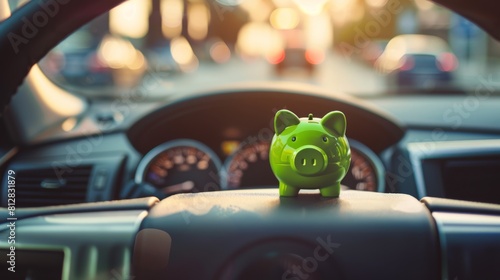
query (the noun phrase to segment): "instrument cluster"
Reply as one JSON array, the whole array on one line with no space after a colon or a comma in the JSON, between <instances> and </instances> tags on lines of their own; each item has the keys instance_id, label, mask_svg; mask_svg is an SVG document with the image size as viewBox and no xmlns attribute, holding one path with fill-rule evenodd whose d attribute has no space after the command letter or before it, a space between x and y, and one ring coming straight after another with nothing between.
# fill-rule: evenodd
<instances>
[{"instance_id":1,"label":"instrument cluster","mask_svg":"<svg viewBox=\"0 0 500 280\"><path fill-rule=\"evenodd\" d=\"M278 188L278 182L271 170L269 162L269 155L270 141L258 140L255 136L253 141L240 142L236 141L226 141L221 144L221 154L227 156L220 156L208 145L192 139L179 139L166 142L156 147L146 154L140 162L137 169L135 178L136 184L153 189L156 196L163 197L178 193L183 193L250 188ZM351 150L351 167L342 182L343 189L350 189L379 192L384 192L384 166L376 154L360 142L349 139Z\"/></svg>"}]
</instances>

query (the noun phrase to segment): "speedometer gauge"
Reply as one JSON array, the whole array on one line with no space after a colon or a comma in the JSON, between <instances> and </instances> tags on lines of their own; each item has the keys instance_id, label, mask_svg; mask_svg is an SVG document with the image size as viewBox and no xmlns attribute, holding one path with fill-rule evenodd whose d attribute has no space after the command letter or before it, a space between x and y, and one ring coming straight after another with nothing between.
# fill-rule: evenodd
<instances>
[{"instance_id":1,"label":"speedometer gauge","mask_svg":"<svg viewBox=\"0 0 500 280\"><path fill-rule=\"evenodd\" d=\"M230 189L246 188L265 187L274 187L278 186L278 182L273 173L269 164L269 153L270 142L259 141L255 143L245 145L237 149L226 161L224 165L224 169L226 173L223 179L226 183L224 184ZM350 169L341 183L344 188L368 191L383 191L384 185L384 169L380 160L369 148L357 141L349 139L351 150L351 164Z\"/></svg>"},{"instance_id":2,"label":"speedometer gauge","mask_svg":"<svg viewBox=\"0 0 500 280\"><path fill-rule=\"evenodd\" d=\"M221 167L220 161L214 152L202 143L192 140L186 139L182 139L165 143L153 149L143 158L138 167L136 175L136 183L141 184L148 184L154 187L165 196L177 193L219 190L220 185L219 171Z\"/></svg>"},{"instance_id":3,"label":"speedometer gauge","mask_svg":"<svg viewBox=\"0 0 500 280\"><path fill-rule=\"evenodd\" d=\"M258 186L262 187L277 186L278 182L273 173L269 164L269 142L259 141L258 142L245 145L239 148L226 162L225 168L226 172L226 184L229 189L233 189Z\"/></svg>"}]
</instances>

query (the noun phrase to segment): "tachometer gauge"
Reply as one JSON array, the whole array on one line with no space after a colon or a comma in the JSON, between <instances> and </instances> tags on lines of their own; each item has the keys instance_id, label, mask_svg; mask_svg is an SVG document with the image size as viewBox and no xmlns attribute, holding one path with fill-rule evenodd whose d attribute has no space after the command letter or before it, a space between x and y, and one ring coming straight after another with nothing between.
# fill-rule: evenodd
<instances>
[{"instance_id":1,"label":"tachometer gauge","mask_svg":"<svg viewBox=\"0 0 500 280\"><path fill-rule=\"evenodd\" d=\"M353 189L367 191L375 191L384 192L384 170L383 165L379 158L366 146L354 140L348 140L351 147L351 164L348 172L342 181L341 184L348 189Z\"/></svg>"},{"instance_id":2,"label":"tachometer gauge","mask_svg":"<svg viewBox=\"0 0 500 280\"><path fill-rule=\"evenodd\" d=\"M228 189L264 187L278 187L278 182L273 173L269 164L269 153L270 142L259 141L255 143L245 145L237 149L226 161L224 165L225 174L223 179ZM380 160L369 148L357 141L349 139L349 143L351 148L351 164L350 169L341 183L345 189L352 189L370 191L378 191L382 192L384 188L384 170L383 165Z\"/></svg>"},{"instance_id":3,"label":"tachometer gauge","mask_svg":"<svg viewBox=\"0 0 500 280\"><path fill-rule=\"evenodd\" d=\"M202 143L192 140L186 139L182 139L165 143L153 149L143 158L138 167L135 179L137 184L148 184L153 186L162 194L166 196L177 193L207 191L220 190L220 184L219 171L221 168L221 163L219 159L213 151Z\"/></svg>"}]
</instances>

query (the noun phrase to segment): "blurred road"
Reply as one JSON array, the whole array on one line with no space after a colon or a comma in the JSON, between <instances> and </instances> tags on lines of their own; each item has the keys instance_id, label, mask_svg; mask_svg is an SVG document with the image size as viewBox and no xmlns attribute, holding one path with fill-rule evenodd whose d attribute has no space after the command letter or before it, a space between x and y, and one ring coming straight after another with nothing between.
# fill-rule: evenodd
<instances>
[{"instance_id":1,"label":"blurred road","mask_svg":"<svg viewBox=\"0 0 500 280\"><path fill-rule=\"evenodd\" d=\"M293 81L313 84L332 91L359 95L360 96L367 96L385 93L387 86L386 77L379 73L369 66L349 57L344 57L336 52L329 52L325 58L325 60L322 64L318 65L313 75L309 76L303 71L298 70L285 71L282 76L277 76L274 71L274 66L263 59L244 61L238 58L234 58L227 63L223 64L219 64L202 62L197 70L191 73L182 74L176 75L171 77L170 82L163 83L160 91L152 94L162 96L172 93L191 91L224 85L231 83L254 81Z\"/></svg>"}]
</instances>

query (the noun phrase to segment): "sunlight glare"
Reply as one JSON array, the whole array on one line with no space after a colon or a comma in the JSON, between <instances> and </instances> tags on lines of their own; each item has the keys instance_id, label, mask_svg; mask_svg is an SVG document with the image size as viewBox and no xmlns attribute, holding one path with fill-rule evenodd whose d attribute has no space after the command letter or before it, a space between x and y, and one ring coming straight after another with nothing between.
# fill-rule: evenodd
<instances>
[{"instance_id":1,"label":"sunlight glare","mask_svg":"<svg viewBox=\"0 0 500 280\"><path fill-rule=\"evenodd\" d=\"M325 50L332 46L333 38L333 28L330 23L330 19L327 13L324 12L316 16L312 16L308 17L306 21L304 26L306 38L306 46L308 49Z\"/></svg>"},{"instance_id":2,"label":"sunlight glare","mask_svg":"<svg viewBox=\"0 0 500 280\"><path fill-rule=\"evenodd\" d=\"M293 0L297 6L298 6L301 11L308 15L315 15L320 14L323 10L328 0Z\"/></svg>"},{"instance_id":3,"label":"sunlight glare","mask_svg":"<svg viewBox=\"0 0 500 280\"><path fill-rule=\"evenodd\" d=\"M36 63L31 69L29 74L27 77L27 81L33 90L33 92L45 106L53 112L61 116L73 116L79 114L85 110L87 104L82 99L74 95L70 94L54 84L54 83L47 78Z\"/></svg>"},{"instance_id":4,"label":"sunlight glare","mask_svg":"<svg viewBox=\"0 0 500 280\"><path fill-rule=\"evenodd\" d=\"M385 6L387 4L388 0L366 0L366 3L370 6L374 8L381 8Z\"/></svg>"},{"instance_id":5,"label":"sunlight glare","mask_svg":"<svg viewBox=\"0 0 500 280\"><path fill-rule=\"evenodd\" d=\"M339 25L343 25L349 22L360 20L364 15L364 7L354 0L331 0L330 10L333 21Z\"/></svg>"},{"instance_id":6,"label":"sunlight glare","mask_svg":"<svg viewBox=\"0 0 500 280\"><path fill-rule=\"evenodd\" d=\"M277 8L271 13L270 18L270 22L273 27L277 29L283 30L287 30L296 28L298 26L299 22L299 16L295 9L289 8Z\"/></svg>"},{"instance_id":7,"label":"sunlight glare","mask_svg":"<svg viewBox=\"0 0 500 280\"><path fill-rule=\"evenodd\" d=\"M415 3L417 7L421 10L429 10L431 9L436 5L430 1L426 0L415 0Z\"/></svg>"},{"instance_id":8,"label":"sunlight glare","mask_svg":"<svg viewBox=\"0 0 500 280\"><path fill-rule=\"evenodd\" d=\"M149 14L151 10L151 2L142 0L129 0L111 10L109 14L109 18L110 32L113 34L133 38L141 38L146 35L149 27Z\"/></svg>"}]
</instances>

